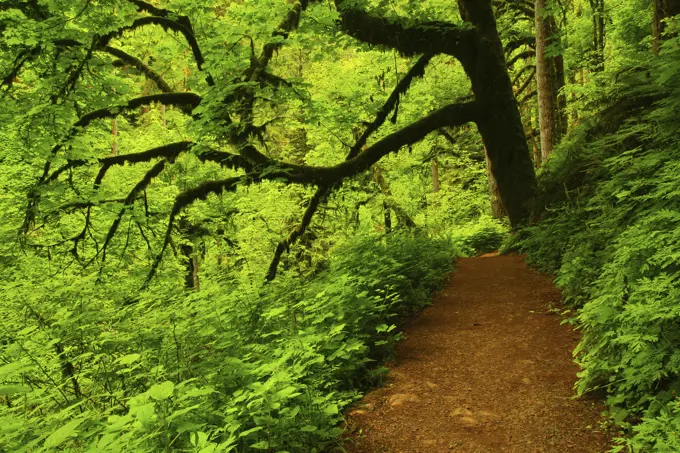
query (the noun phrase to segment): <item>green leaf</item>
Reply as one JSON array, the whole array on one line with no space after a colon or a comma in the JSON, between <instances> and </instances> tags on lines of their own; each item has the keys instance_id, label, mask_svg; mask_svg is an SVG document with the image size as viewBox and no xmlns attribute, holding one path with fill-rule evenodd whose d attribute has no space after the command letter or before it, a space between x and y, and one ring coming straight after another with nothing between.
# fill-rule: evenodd
<instances>
[{"instance_id":1,"label":"green leaf","mask_svg":"<svg viewBox=\"0 0 680 453\"><path fill-rule=\"evenodd\" d=\"M324 414L328 416L335 415L339 414L338 406L335 404L330 404L323 409Z\"/></svg>"},{"instance_id":2,"label":"green leaf","mask_svg":"<svg viewBox=\"0 0 680 453\"><path fill-rule=\"evenodd\" d=\"M135 414L138 421L144 425L149 425L153 423L155 419L155 403L147 403L137 408Z\"/></svg>"},{"instance_id":3,"label":"green leaf","mask_svg":"<svg viewBox=\"0 0 680 453\"><path fill-rule=\"evenodd\" d=\"M79 425L83 423L84 419L83 418L79 418L71 421L54 432L45 440L44 447L46 449L53 448L57 447L71 437L75 437L77 434L76 430Z\"/></svg>"},{"instance_id":4,"label":"green leaf","mask_svg":"<svg viewBox=\"0 0 680 453\"><path fill-rule=\"evenodd\" d=\"M141 355L136 353L132 353L134 354L129 354L121 357L117 360L119 364L125 365L129 365L137 361L141 358Z\"/></svg>"},{"instance_id":5,"label":"green leaf","mask_svg":"<svg viewBox=\"0 0 680 453\"><path fill-rule=\"evenodd\" d=\"M252 448L256 449L265 450L270 448L269 443L269 442L265 440L260 440L262 441L259 441L250 445L249 447Z\"/></svg>"},{"instance_id":6,"label":"green leaf","mask_svg":"<svg viewBox=\"0 0 680 453\"><path fill-rule=\"evenodd\" d=\"M0 395L10 395L20 393L27 393L32 390L28 387L23 386L15 384L8 384L4 385L0 385Z\"/></svg>"},{"instance_id":7,"label":"green leaf","mask_svg":"<svg viewBox=\"0 0 680 453\"><path fill-rule=\"evenodd\" d=\"M161 401L170 398L172 395L175 387L173 383L169 381L165 381L165 382L158 384L153 385L148 391L149 396L157 401Z\"/></svg>"}]
</instances>

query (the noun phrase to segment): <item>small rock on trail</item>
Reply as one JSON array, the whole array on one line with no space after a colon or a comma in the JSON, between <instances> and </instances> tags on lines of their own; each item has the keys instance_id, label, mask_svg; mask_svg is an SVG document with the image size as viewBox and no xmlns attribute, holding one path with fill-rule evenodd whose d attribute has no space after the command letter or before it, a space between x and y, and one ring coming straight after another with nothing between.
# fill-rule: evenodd
<instances>
[{"instance_id":1,"label":"small rock on trail","mask_svg":"<svg viewBox=\"0 0 680 453\"><path fill-rule=\"evenodd\" d=\"M462 258L448 286L406 331L406 339L398 345L396 362L389 375L387 385L368 394L347 418L354 435L347 444L349 453L539 453L603 453L610 447L609 436L600 429L602 406L586 399L572 399L577 369L571 355L578 338L569 326L560 325L561 318L550 311L550 305L558 305L561 297L549 278L527 267L518 255Z\"/></svg>"}]
</instances>

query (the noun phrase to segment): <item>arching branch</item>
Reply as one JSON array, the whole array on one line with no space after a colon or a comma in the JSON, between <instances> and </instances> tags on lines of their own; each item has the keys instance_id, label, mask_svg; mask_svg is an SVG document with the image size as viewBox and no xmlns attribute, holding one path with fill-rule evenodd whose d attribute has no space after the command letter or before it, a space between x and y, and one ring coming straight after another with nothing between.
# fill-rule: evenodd
<instances>
[{"instance_id":1,"label":"arching branch","mask_svg":"<svg viewBox=\"0 0 680 453\"><path fill-rule=\"evenodd\" d=\"M534 57L535 55L535 51L533 50L528 50L519 53L507 61L507 66L508 68L512 68L519 60L523 60Z\"/></svg>"},{"instance_id":2,"label":"arching branch","mask_svg":"<svg viewBox=\"0 0 680 453\"><path fill-rule=\"evenodd\" d=\"M354 2L349 2L345 0L334 0L341 18L340 28L347 34L359 40L368 44L383 46L397 50L405 56L412 56L418 54L445 54L453 56L461 60L469 59L472 47L470 43L478 38L475 29L450 23L439 22L421 23L407 22L398 18L385 18L374 15L354 6Z\"/></svg>"},{"instance_id":3,"label":"arching branch","mask_svg":"<svg viewBox=\"0 0 680 453\"><path fill-rule=\"evenodd\" d=\"M536 73L536 69L534 66L529 75L522 85L519 87L516 93L516 97L520 96L530 85L533 80Z\"/></svg>"},{"instance_id":4,"label":"arching branch","mask_svg":"<svg viewBox=\"0 0 680 453\"><path fill-rule=\"evenodd\" d=\"M159 102L166 105L187 106L194 108L201 102L202 98L194 93L166 93L140 97L130 100L125 104L104 108L85 114L74 124L69 132L63 140L52 148L51 153L52 156L56 155L63 147L66 142L72 138L83 128L87 126L93 121L98 119L111 118L117 116L120 111L135 109L155 102ZM50 178L49 173L51 166L51 159L47 159L39 183L40 185Z\"/></svg>"},{"instance_id":5,"label":"arching branch","mask_svg":"<svg viewBox=\"0 0 680 453\"><path fill-rule=\"evenodd\" d=\"M175 158L181 153L190 149L193 143L188 141L184 141L161 146L140 153L122 154L98 159L98 163L102 166L95 180L95 186L99 185L110 167L118 165L122 166L127 163L131 164L144 162L148 162L156 158L162 157L172 161ZM53 172L43 183L46 184L53 182L62 174L68 170L88 165L91 161L80 159L69 160L64 166L63 166Z\"/></svg>"},{"instance_id":6,"label":"arching branch","mask_svg":"<svg viewBox=\"0 0 680 453\"><path fill-rule=\"evenodd\" d=\"M287 252L292 245L302 236L311 223L314 215L318 209L322 200L330 193L330 187L319 187L309 201L299 225L283 240L278 243L272 260L268 269L265 279L268 283L276 278L280 261L284 252Z\"/></svg>"},{"instance_id":7,"label":"arching branch","mask_svg":"<svg viewBox=\"0 0 680 453\"><path fill-rule=\"evenodd\" d=\"M233 191L240 185L246 184L250 183L250 179L242 176L219 180L207 181L196 187L183 192L177 195L170 214L163 242L161 249L155 258L148 275L142 287L146 289L155 275L161 262L166 249L171 240L172 230L176 217L183 208L198 200L204 200L211 194L219 194L228 191Z\"/></svg>"},{"instance_id":8,"label":"arching branch","mask_svg":"<svg viewBox=\"0 0 680 453\"><path fill-rule=\"evenodd\" d=\"M265 72L274 53L283 45L283 41L288 37L289 33L298 27L301 14L310 4L310 0L295 0L292 7L277 28L272 34L272 38L282 38L265 44L259 58L252 57L249 68L245 72L244 79L250 82L262 84L272 77ZM254 108L256 97L254 91L247 87L237 91L225 102L239 101L241 105L240 112L240 118L242 125L242 132L232 135L232 142L243 156L254 163L262 163L268 158L251 146L246 146L249 136L258 133L254 124Z\"/></svg>"},{"instance_id":9,"label":"arching branch","mask_svg":"<svg viewBox=\"0 0 680 453\"><path fill-rule=\"evenodd\" d=\"M537 92L536 90L532 90L532 91L525 95L522 99L518 101L518 105L522 106L523 105L534 96L537 96Z\"/></svg>"},{"instance_id":10,"label":"arching branch","mask_svg":"<svg viewBox=\"0 0 680 453\"><path fill-rule=\"evenodd\" d=\"M122 61L134 67L145 75L150 80L154 82L160 91L164 93L169 93L173 91L169 84L164 80L162 76L155 71L149 66L145 64L139 59L117 48L108 45L104 47L104 51L118 58ZM189 111L184 113L190 113Z\"/></svg>"},{"instance_id":11,"label":"arching branch","mask_svg":"<svg viewBox=\"0 0 680 453\"><path fill-rule=\"evenodd\" d=\"M418 142L431 133L441 128L460 125L470 122L477 122L479 115L477 103L472 102L448 105L409 125L383 138L352 159L331 167L317 167L288 164L280 164L277 170L267 174L268 178L284 178L292 182L304 184L310 183L322 186L339 182L344 179L355 175L368 169L386 155L397 151L404 147Z\"/></svg>"},{"instance_id":12,"label":"arching branch","mask_svg":"<svg viewBox=\"0 0 680 453\"><path fill-rule=\"evenodd\" d=\"M351 149L347 159L352 159L358 154L366 143L369 137L382 126L391 112L398 108L400 97L407 92L414 80L423 76L426 67L434 55L429 53L420 57L416 63L399 82L388 98L386 102L379 111L372 123L370 123L354 146Z\"/></svg>"},{"instance_id":13,"label":"arching branch","mask_svg":"<svg viewBox=\"0 0 680 453\"><path fill-rule=\"evenodd\" d=\"M128 207L133 204L139 193L148 187L152 180L154 178L160 174L164 169L167 161L162 159L153 166L135 186L128 194L123 202L123 206L119 212L116 218L110 227L101 250L103 263L105 261L107 249L117 230Z\"/></svg>"},{"instance_id":14,"label":"arching branch","mask_svg":"<svg viewBox=\"0 0 680 453\"><path fill-rule=\"evenodd\" d=\"M433 55L429 54L421 57L403 78L399 82L377 114L373 122L369 124L350 151L346 160L350 160L357 156L366 143L369 137L383 125L390 113L398 107L400 96L406 93L415 79L423 76L426 67ZM336 186L320 186L310 200L299 225L283 240L278 243L266 276L266 281L271 281L275 279L280 261L284 252L288 251L291 245L295 243L304 233L310 224L313 217L323 200L334 190ZM396 111L394 117L396 121Z\"/></svg>"},{"instance_id":15,"label":"arching branch","mask_svg":"<svg viewBox=\"0 0 680 453\"><path fill-rule=\"evenodd\" d=\"M177 16L176 14L166 9L160 8L142 0L127 0L136 6L137 6L139 12L143 11L147 12L154 16L165 17ZM178 22L182 23L190 29L192 28L186 16L178 16Z\"/></svg>"},{"instance_id":16,"label":"arching branch","mask_svg":"<svg viewBox=\"0 0 680 453\"><path fill-rule=\"evenodd\" d=\"M521 36L510 40L504 47L505 53L507 55L509 55L516 50L523 46L527 46L533 49L535 45L535 36Z\"/></svg>"},{"instance_id":17,"label":"arching branch","mask_svg":"<svg viewBox=\"0 0 680 453\"><path fill-rule=\"evenodd\" d=\"M524 73L531 71L533 71L529 78L530 79L532 78L535 73L536 67L535 65L526 65L516 73L512 81L511 80L511 85L514 86L518 83Z\"/></svg>"},{"instance_id":18,"label":"arching branch","mask_svg":"<svg viewBox=\"0 0 680 453\"><path fill-rule=\"evenodd\" d=\"M112 39L121 35L125 32L137 29L147 25L159 25L165 30L171 30L183 35L192 51L193 56L199 70L203 70L204 58L198 43L188 22L182 23L178 20L173 20L167 17L157 16L146 16L137 19L130 25L114 31L100 38L99 45L103 47L108 45ZM215 82L209 73L206 78L208 85L213 86Z\"/></svg>"}]
</instances>

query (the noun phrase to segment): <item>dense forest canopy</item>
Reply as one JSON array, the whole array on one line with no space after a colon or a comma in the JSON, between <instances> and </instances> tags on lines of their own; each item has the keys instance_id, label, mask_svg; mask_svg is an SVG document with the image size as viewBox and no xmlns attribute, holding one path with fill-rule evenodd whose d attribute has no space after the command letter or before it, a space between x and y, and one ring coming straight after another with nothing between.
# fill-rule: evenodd
<instances>
[{"instance_id":1,"label":"dense forest canopy","mask_svg":"<svg viewBox=\"0 0 680 453\"><path fill-rule=\"evenodd\" d=\"M11 0L0 3L0 179L3 222L0 228L0 404L0 451L325 451L340 446L342 412L363 390L382 381L402 323L426 304L456 258L505 247L522 249L536 265L554 273L585 332L577 358L584 368L579 391L605 390L613 419L625 429L620 443L636 451L678 446L677 376L676 252L657 255L647 236L651 228L672 249L677 214L676 173L679 49L676 0L393 0L260 0L256 1ZM665 318L646 306L627 312L636 296L642 306L655 293ZM633 252L626 241L646 244ZM674 435L662 427L675 422Z\"/></svg>"}]
</instances>

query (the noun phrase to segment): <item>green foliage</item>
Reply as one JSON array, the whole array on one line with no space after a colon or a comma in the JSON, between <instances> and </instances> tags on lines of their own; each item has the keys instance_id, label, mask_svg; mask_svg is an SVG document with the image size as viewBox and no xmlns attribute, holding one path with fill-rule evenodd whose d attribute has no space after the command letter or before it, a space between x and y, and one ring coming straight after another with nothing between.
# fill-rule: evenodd
<instances>
[{"instance_id":1,"label":"green foliage","mask_svg":"<svg viewBox=\"0 0 680 453\"><path fill-rule=\"evenodd\" d=\"M678 399L680 388L680 268L678 264L680 245L680 190L677 111L680 106L680 80L679 73L680 41L675 37L665 43L660 56L638 55L638 65L646 69L627 72L614 87L621 93L596 121L585 124L563 143L540 177L544 195L540 200L549 207L538 224L526 230L520 244L532 263L557 275L556 281L569 303L580 308L576 321L584 334L575 356L582 368L577 389L582 394L597 390L605 390L614 421L631 430L632 437L620 439L630 451L677 451L680 447Z\"/></svg>"},{"instance_id":2,"label":"green foliage","mask_svg":"<svg viewBox=\"0 0 680 453\"><path fill-rule=\"evenodd\" d=\"M344 160L358 133L375 119L396 86L417 60L362 44L338 32L338 10L320 2L204 0L130 1L9 0L0 6L0 213L0 440L0 451L139 452L318 452L336 447L343 428L343 410L366 389L383 381L404 321L428 303L456 257L497 249L507 227L490 218L484 149L475 126L431 135L380 160L383 185L368 171L335 185L298 241L285 247L275 282L263 283L277 246L296 232L316 187L290 184L284 176L272 181L251 178L250 161L238 170L204 158L212 150L242 160L244 142L274 161L311 166L335 165ZM461 65L448 55L436 55L391 111L388 120L367 141L367 147L444 106L470 97L472 87ZM384 2L364 1L370 11L427 22L460 20L449 0ZM182 194L228 178L239 178L232 191L204 193L169 216ZM143 155L148 151L187 141L195 145L180 154ZM132 99L171 92L158 102L125 108ZM169 102L179 94L202 98L197 107ZM275 164L255 169L260 176L276 172ZM82 122L97 110L114 116ZM159 264L155 278L146 284L151 267ZM298 17L293 17L300 2L308 8ZM200 59L191 37L201 46Z\"/></svg>"},{"instance_id":3,"label":"green foliage","mask_svg":"<svg viewBox=\"0 0 680 453\"><path fill-rule=\"evenodd\" d=\"M499 250L504 241L508 235L508 226L502 222L487 215L488 216L482 216L475 222L457 227L452 234L452 239L455 244L468 255L481 254Z\"/></svg>"},{"instance_id":4,"label":"green foliage","mask_svg":"<svg viewBox=\"0 0 680 453\"><path fill-rule=\"evenodd\" d=\"M403 233L357 239L335 250L324 270L302 287L297 279L289 275L250 294L245 287L208 282L200 293L179 294L168 286L140 295L139 302L129 305L109 298L112 287L77 275L41 282L17 278L2 288L6 298L2 310L1 392L6 403L0 411L1 428L0 443L10 451L54 451L55 447L72 451L253 451L274 449L278 451L311 452L336 443L343 408L360 396L358 391L376 383L384 371L378 365L392 355L399 325L411 314L428 304L432 292L441 286L444 275L450 270L454 251L450 242L432 239L421 233Z\"/></svg>"}]
</instances>

